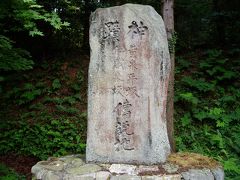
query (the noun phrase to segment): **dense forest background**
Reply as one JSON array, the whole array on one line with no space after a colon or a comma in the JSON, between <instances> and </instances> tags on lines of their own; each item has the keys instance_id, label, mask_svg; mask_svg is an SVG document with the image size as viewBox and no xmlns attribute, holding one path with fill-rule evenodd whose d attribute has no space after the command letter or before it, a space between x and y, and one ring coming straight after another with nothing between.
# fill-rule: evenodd
<instances>
[{"instance_id":1,"label":"dense forest background","mask_svg":"<svg viewBox=\"0 0 240 180\"><path fill-rule=\"evenodd\" d=\"M161 14L162 2L159 0L26 0L0 0L0 132L0 161L0 179L12 178L19 179L24 179L30 174L29 169L18 168L22 166L31 166L41 159L45 159L49 156L57 156L72 153L85 153L87 115L87 74L89 59L89 46L88 42L89 16L91 12L100 7L106 7L128 3L150 4ZM176 147L177 151L188 151L200 153L213 157L223 164L226 174L226 179L240 179L240 60L240 0L175 0L174 12L175 16L175 34L169 48L175 48L176 55L175 76L175 107L174 118ZM15 169L18 174L9 169L6 165Z\"/></svg>"}]
</instances>

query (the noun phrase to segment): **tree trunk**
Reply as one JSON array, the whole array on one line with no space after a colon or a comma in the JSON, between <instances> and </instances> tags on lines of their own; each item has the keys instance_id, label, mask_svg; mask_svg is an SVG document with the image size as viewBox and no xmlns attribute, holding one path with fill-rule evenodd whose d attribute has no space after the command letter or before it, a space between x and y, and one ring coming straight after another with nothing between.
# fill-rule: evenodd
<instances>
[{"instance_id":1,"label":"tree trunk","mask_svg":"<svg viewBox=\"0 0 240 180\"><path fill-rule=\"evenodd\" d=\"M174 72L175 60L175 56L174 47L171 47L170 55L171 63L171 69L169 83L168 89L167 106L167 110L166 114L167 118L167 125L168 135L172 152L175 152L176 147L175 149L174 132ZM172 39L174 34L174 10L173 8L174 4L174 0L162 0L162 12L163 18L165 25L167 33L167 37L169 42L173 40ZM171 46L173 46L175 45L171 43Z\"/></svg>"}]
</instances>

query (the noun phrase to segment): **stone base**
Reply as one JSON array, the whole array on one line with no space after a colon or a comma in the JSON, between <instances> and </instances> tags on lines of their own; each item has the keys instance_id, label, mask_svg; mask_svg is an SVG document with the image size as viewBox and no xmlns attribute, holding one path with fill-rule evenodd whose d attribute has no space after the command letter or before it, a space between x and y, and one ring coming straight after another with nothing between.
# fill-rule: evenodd
<instances>
[{"instance_id":1,"label":"stone base","mask_svg":"<svg viewBox=\"0 0 240 180\"><path fill-rule=\"evenodd\" d=\"M86 164L83 155L71 155L58 158L50 158L46 161L41 161L36 164L32 168L33 179L44 180L224 180L224 173L221 167L209 168L193 169L195 168L187 169L183 169L177 165L169 162L161 165L154 165L150 166L142 165L116 164Z\"/></svg>"}]
</instances>

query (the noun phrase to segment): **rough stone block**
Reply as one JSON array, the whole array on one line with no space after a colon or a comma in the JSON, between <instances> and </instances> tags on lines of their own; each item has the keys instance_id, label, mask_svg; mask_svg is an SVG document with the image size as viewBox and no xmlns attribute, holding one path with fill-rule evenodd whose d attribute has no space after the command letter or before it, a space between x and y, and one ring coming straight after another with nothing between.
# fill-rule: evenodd
<instances>
[{"instance_id":1,"label":"rough stone block","mask_svg":"<svg viewBox=\"0 0 240 180\"><path fill-rule=\"evenodd\" d=\"M101 167L95 164L84 164L86 165L78 166L66 169L66 172L70 174L80 174L78 175L92 173L99 171L103 170L102 169Z\"/></svg>"},{"instance_id":2,"label":"rough stone block","mask_svg":"<svg viewBox=\"0 0 240 180\"><path fill-rule=\"evenodd\" d=\"M112 176L110 180L141 180L141 177L137 176L125 175L121 175L119 176Z\"/></svg>"},{"instance_id":3,"label":"rough stone block","mask_svg":"<svg viewBox=\"0 0 240 180\"><path fill-rule=\"evenodd\" d=\"M143 175L142 180L181 180L181 175L177 174L178 175L169 175L155 176L144 176Z\"/></svg>"},{"instance_id":4,"label":"rough stone block","mask_svg":"<svg viewBox=\"0 0 240 180\"><path fill-rule=\"evenodd\" d=\"M184 180L214 180L214 176L213 175L209 169L191 169L186 172L182 172L181 174Z\"/></svg>"},{"instance_id":5,"label":"rough stone block","mask_svg":"<svg viewBox=\"0 0 240 180\"><path fill-rule=\"evenodd\" d=\"M137 173L136 169L137 167L133 165L121 164L112 164L109 169L110 172L114 174L114 173L121 174L136 175Z\"/></svg>"},{"instance_id":6,"label":"rough stone block","mask_svg":"<svg viewBox=\"0 0 240 180\"><path fill-rule=\"evenodd\" d=\"M108 8L98 9L91 15L90 37L91 57L89 68L88 109L88 128L86 158L87 162L140 164L153 164L165 162L166 159L170 152L170 148L167 131L166 120L166 105L170 68L171 67L168 46L167 37L163 21L160 15L150 6L127 4L125 5Z\"/></svg>"},{"instance_id":7,"label":"rough stone block","mask_svg":"<svg viewBox=\"0 0 240 180\"><path fill-rule=\"evenodd\" d=\"M101 172L97 172L96 175L96 180L109 180L111 176L111 173L107 171L99 171Z\"/></svg>"},{"instance_id":8,"label":"rough stone block","mask_svg":"<svg viewBox=\"0 0 240 180\"><path fill-rule=\"evenodd\" d=\"M215 180L224 180L224 175L225 177L223 169L219 167L211 170L214 176Z\"/></svg>"}]
</instances>

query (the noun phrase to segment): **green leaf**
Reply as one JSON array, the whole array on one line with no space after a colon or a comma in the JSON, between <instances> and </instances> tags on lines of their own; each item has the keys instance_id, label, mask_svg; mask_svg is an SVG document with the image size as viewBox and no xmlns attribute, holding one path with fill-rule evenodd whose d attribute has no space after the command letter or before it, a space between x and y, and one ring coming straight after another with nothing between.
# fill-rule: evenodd
<instances>
[{"instance_id":1,"label":"green leaf","mask_svg":"<svg viewBox=\"0 0 240 180\"><path fill-rule=\"evenodd\" d=\"M193 87L199 90L200 91L201 91L205 92L214 90L215 85L216 83L214 81L210 82L210 83L201 78L196 80L191 78L192 77L184 77L181 81L185 83L187 85L191 87Z\"/></svg>"},{"instance_id":2,"label":"green leaf","mask_svg":"<svg viewBox=\"0 0 240 180\"><path fill-rule=\"evenodd\" d=\"M211 140L216 142L218 144L219 148L223 149L224 147L224 141L222 136L220 132L218 131L217 133L219 134L212 134L211 136Z\"/></svg>"},{"instance_id":3,"label":"green leaf","mask_svg":"<svg viewBox=\"0 0 240 180\"><path fill-rule=\"evenodd\" d=\"M178 96L182 97L180 98L187 101L195 105L198 104L198 99L195 97L194 97L192 93L188 92L186 93L182 93Z\"/></svg>"},{"instance_id":4,"label":"green leaf","mask_svg":"<svg viewBox=\"0 0 240 180\"><path fill-rule=\"evenodd\" d=\"M225 127L225 122L223 121L217 120L217 125L215 126L220 127Z\"/></svg>"},{"instance_id":5,"label":"green leaf","mask_svg":"<svg viewBox=\"0 0 240 180\"><path fill-rule=\"evenodd\" d=\"M195 110L193 116L197 119L201 121L206 118L208 118L208 113L205 111L200 110L199 112L199 110Z\"/></svg>"},{"instance_id":6,"label":"green leaf","mask_svg":"<svg viewBox=\"0 0 240 180\"><path fill-rule=\"evenodd\" d=\"M237 159L233 158L231 158L226 161L224 161L224 170L228 171L232 171L238 173L236 174L240 174L240 168L239 164L236 163Z\"/></svg>"},{"instance_id":7,"label":"green leaf","mask_svg":"<svg viewBox=\"0 0 240 180\"><path fill-rule=\"evenodd\" d=\"M53 89L55 90L61 88L61 83L59 79L55 79L52 84Z\"/></svg>"},{"instance_id":8,"label":"green leaf","mask_svg":"<svg viewBox=\"0 0 240 180\"><path fill-rule=\"evenodd\" d=\"M38 8L39 9L43 7L42 5L34 4L29 6L31 7L29 8Z\"/></svg>"},{"instance_id":9,"label":"green leaf","mask_svg":"<svg viewBox=\"0 0 240 180\"><path fill-rule=\"evenodd\" d=\"M29 31L29 35L33 37L34 36L38 35L39 36L44 36L43 32L42 32L35 28L36 29L34 29L31 31Z\"/></svg>"},{"instance_id":10,"label":"green leaf","mask_svg":"<svg viewBox=\"0 0 240 180\"><path fill-rule=\"evenodd\" d=\"M211 109L210 108L209 114L212 115L218 116L222 114L224 112L226 112L221 108L215 107Z\"/></svg>"},{"instance_id":11,"label":"green leaf","mask_svg":"<svg viewBox=\"0 0 240 180\"><path fill-rule=\"evenodd\" d=\"M185 113L187 114L183 114L185 115L181 118L180 119L183 127L184 126L188 126L190 124L191 120L191 118L190 113Z\"/></svg>"}]
</instances>

